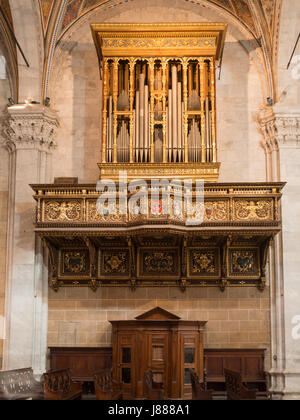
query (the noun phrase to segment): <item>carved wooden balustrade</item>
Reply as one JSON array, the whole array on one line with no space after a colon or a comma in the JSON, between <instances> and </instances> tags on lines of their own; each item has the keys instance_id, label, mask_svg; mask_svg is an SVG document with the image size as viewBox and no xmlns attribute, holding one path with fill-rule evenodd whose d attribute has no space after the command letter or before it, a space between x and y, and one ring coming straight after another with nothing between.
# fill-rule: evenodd
<instances>
[{"instance_id":1,"label":"carved wooden balustrade","mask_svg":"<svg viewBox=\"0 0 300 420\"><path fill-rule=\"evenodd\" d=\"M50 252L50 284L56 290L62 286L89 286L95 290L103 284L112 285L120 284L135 287L139 285L178 285L183 288L194 285L211 286L219 285L223 291L226 286L245 286L254 285L264 289L265 283L265 268L269 245L273 238L281 229L281 199L284 183L262 184L205 184L203 204L196 207L203 218L202 223L189 225L184 199L179 198L175 191L170 187L169 212L165 212L160 194L155 199L148 194L148 215L128 211L125 215L119 212L119 193L117 193L116 212L99 213L97 209L97 201L100 196L95 185L33 185L34 197L37 202L36 213L36 229ZM195 191L189 192L193 205L195 200ZM128 197L128 202L133 196L132 192Z\"/></svg>"}]
</instances>

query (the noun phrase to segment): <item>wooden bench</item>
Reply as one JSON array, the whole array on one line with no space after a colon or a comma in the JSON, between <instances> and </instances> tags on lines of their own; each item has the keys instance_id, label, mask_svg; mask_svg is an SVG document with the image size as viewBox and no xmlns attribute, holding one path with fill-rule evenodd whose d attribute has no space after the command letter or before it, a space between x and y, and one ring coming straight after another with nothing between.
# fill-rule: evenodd
<instances>
[{"instance_id":1,"label":"wooden bench","mask_svg":"<svg viewBox=\"0 0 300 420\"><path fill-rule=\"evenodd\" d=\"M39 382L34 379L33 370L32 368L21 369L8 371L0 371L0 400L43 400L44 398L43 384Z\"/></svg>"},{"instance_id":2,"label":"wooden bench","mask_svg":"<svg viewBox=\"0 0 300 420\"><path fill-rule=\"evenodd\" d=\"M97 400L101 401L102 400L122 400L123 398L122 388L122 384L119 383L113 380L112 375L112 369L105 369L95 374L94 379L94 384L96 396Z\"/></svg>"},{"instance_id":3,"label":"wooden bench","mask_svg":"<svg viewBox=\"0 0 300 420\"><path fill-rule=\"evenodd\" d=\"M44 378L45 400L80 400L82 396L82 383L74 383L71 378L70 369L64 369L62 370L53 370L48 372L44 374Z\"/></svg>"},{"instance_id":4,"label":"wooden bench","mask_svg":"<svg viewBox=\"0 0 300 420\"><path fill-rule=\"evenodd\" d=\"M145 374L146 397L149 400L164 400L164 391L163 384L158 383L154 381L153 373L151 369L149 369Z\"/></svg>"},{"instance_id":5,"label":"wooden bench","mask_svg":"<svg viewBox=\"0 0 300 420\"><path fill-rule=\"evenodd\" d=\"M269 385L265 371L265 363L264 361L265 349L205 349L205 368L208 388L214 390L214 399L226 399L226 387L224 370L226 369L239 372L242 376L243 382L248 389L258 389L257 397L261 399L269 399Z\"/></svg>"},{"instance_id":6,"label":"wooden bench","mask_svg":"<svg viewBox=\"0 0 300 420\"><path fill-rule=\"evenodd\" d=\"M206 389L205 383L201 382L199 377L197 373L196 373L194 369L190 369L191 380L192 386L192 399L195 400L200 400L209 401L213 399L213 391L209 390Z\"/></svg>"},{"instance_id":7,"label":"wooden bench","mask_svg":"<svg viewBox=\"0 0 300 420\"><path fill-rule=\"evenodd\" d=\"M227 393L227 400L257 400L256 396L257 392L256 390L249 390L243 383L241 374L238 372L226 369L225 370L225 377Z\"/></svg>"}]
</instances>

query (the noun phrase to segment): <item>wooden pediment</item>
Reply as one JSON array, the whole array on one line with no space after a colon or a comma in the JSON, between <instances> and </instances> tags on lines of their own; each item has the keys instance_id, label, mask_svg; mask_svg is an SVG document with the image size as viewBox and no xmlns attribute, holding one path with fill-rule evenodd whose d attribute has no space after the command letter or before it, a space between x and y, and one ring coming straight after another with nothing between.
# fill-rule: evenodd
<instances>
[{"instance_id":1,"label":"wooden pediment","mask_svg":"<svg viewBox=\"0 0 300 420\"><path fill-rule=\"evenodd\" d=\"M137 320L162 320L160 321L169 320L180 320L181 318L176 315L169 312L159 307L157 307L135 318Z\"/></svg>"}]
</instances>

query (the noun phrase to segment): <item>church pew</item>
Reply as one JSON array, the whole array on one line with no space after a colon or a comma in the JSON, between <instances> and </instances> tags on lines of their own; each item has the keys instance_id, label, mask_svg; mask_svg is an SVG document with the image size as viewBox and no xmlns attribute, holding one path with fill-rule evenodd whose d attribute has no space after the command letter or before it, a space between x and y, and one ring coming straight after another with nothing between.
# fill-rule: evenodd
<instances>
[{"instance_id":1,"label":"church pew","mask_svg":"<svg viewBox=\"0 0 300 420\"><path fill-rule=\"evenodd\" d=\"M82 397L82 384L78 383L74 383L71 379L70 369L64 369L60 370L50 371L44 374L44 375L45 400L80 400Z\"/></svg>"},{"instance_id":2,"label":"church pew","mask_svg":"<svg viewBox=\"0 0 300 420\"><path fill-rule=\"evenodd\" d=\"M6 371L0 371L0 400L44 400L44 393L43 386L42 382L39 382L34 379L33 370L32 368L24 368L26 369L21 369Z\"/></svg>"},{"instance_id":3,"label":"church pew","mask_svg":"<svg viewBox=\"0 0 300 420\"><path fill-rule=\"evenodd\" d=\"M94 377L94 384L96 396L97 400L101 401L102 400L123 400L122 384L117 382L113 380L112 375L112 369L106 369L96 373Z\"/></svg>"},{"instance_id":4,"label":"church pew","mask_svg":"<svg viewBox=\"0 0 300 420\"><path fill-rule=\"evenodd\" d=\"M200 381L199 377L196 372L192 369L190 369L191 378L192 386L192 399L195 400L200 400L209 401L213 399L213 391L211 390L206 390L205 387L206 389L205 383L201 382Z\"/></svg>"},{"instance_id":5,"label":"church pew","mask_svg":"<svg viewBox=\"0 0 300 420\"><path fill-rule=\"evenodd\" d=\"M225 377L227 396L227 400L257 400L257 390L250 390L244 385L241 374L238 372L225 369Z\"/></svg>"}]
</instances>

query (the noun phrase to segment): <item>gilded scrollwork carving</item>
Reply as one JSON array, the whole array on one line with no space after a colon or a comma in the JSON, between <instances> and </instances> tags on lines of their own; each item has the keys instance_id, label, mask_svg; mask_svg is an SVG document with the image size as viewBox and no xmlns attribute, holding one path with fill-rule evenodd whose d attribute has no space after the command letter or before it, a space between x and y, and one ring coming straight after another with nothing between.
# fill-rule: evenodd
<instances>
[{"instance_id":1,"label":"gilded scrollwork carving","mask_svg":"<svg viewBox=\"0 0 300 420\"><path fill-rule=\"evenodd\" d=\"M45 201L44 220L46 222L78 222L82 221L82 205L80 201L76 200L70 200L66 201Z\"/></svg>"},{"instance_id":2,"label":"gilded scrollwork carving","mask_svg":"<svg viewBox=\"0 0 300 420\"><path fill-rule=\"evenodd\" d=\"M230 220L229 211L229 202L227 201L206 201L205 204L204 220L207 221L223 221Z\"/></svg>"},{"instance_id":3,"label":"gilded scrollwork carving","mask_svg":"<svg viewBox=\"0 0 300 420\"><path fill-rule=\"evenodd\" d=\"M142 278L143 276L164 277L168 277L173 278L180 277L179 269L180 263L180 259L178 249L174 250L154 249L142 249L139 253L139 266L140 264L139 274Z\"/></svg>"},{"instance_id":4,"label":"gilded scrollwork carving","mask_svg":"<svg viewBox=\"0 0 300 420\"><path fill-rule=\"evenodd\" d=\"M173 256L166 252L156 252L152 253L148 253L148 255L145 255L144 262L145 268L148 273L153 273L151 272L158 273L169 273L173 272L174 268L174 260Z\"/></svg>"},{"instance_id":5,"label":"gilded scrollwork carving","mask_svg":"<svg viewBox=\"0 0 300 420\"><path fill-rule=\"evenodd\" d=\"M260 257L259 248L245 249L236 249L230 248L228 252L229 252L229 262L228 260L229 277L235 277L240 276L245 279L251 278L255 278L259 279L261 270L260 269Z\"/></svg>"},{"instance_id":6,"label":"gilded scrollwork carving","mask_svg":"<svg viewBox=\"0 0 300 420\"><path fill-rule=\"evenodd\" d=\"M242 252L240 251L236 251L232 253L232 261L233 271L237 273L248 273L253 271L254 265L254 257L253 252L246 251Z\"/></svg>"},{"instance_id":7,"label":"gilded scrollwork carving","mask_svg":"<svg viewBox=\"0 0 300 420\"><path fill-rule=\"evenodd\" d=\"M194 279L197 278L201 279L206 278L219 278L221 273L220 264L220 252L219 248L190 248L188 254L188 265L189 277Z\"/></svg>"},{"instance_id":8,"label":"gilded scrollwork carving","mask_svg":"<svg viewBox=\"0 0 300 420\"><path fill-rule=\"evenodd\" d=\"M145 48L183 48L187 47L192 48L197 48L209 47L214 48L216 44L215 39L205 38L202 39L190 37L186 38L167 38L131 38L109 39L104 39L103 44L104 48L132 48L136 49Z\"/></svg>"},{"instance_id":9,"label":"gilded scrollwork carving","mask_svg":"<svg viewBox=\"0 0 300 420\"><path fill-rule=\"evenodd\" d=\"M235 220L239 221L268 221L273 220L273 200L269 200L265 199L266 200L243 200L235 201L234 205L235 211L234 209L234 214Z\"/></svg>"},{"instance_id":10,"label":"gilded scrollwork carving","mask_svg":"<svg viewBox=\"0 0 300 420\"><path fill-rule=\"evenodd\" d=\"M126 253L119 253L118 255L116 254L108 256L105 257L105 265L104 269L106 273L118 272L119 273L124 273L126 269L125 264Z\"/></svg>"},{"instance_id":11,"label":"gilded scrollwork carving","mask_svg":"<svg viewBox=\"0 0 300 420\"><path fill-rule=\"evenodd\" d=\"M63 273L68 275L73 274L79 275L80 274L85 274L87 271L87 253L84 249L84 251L78 250L73 250L71 251L63 251Z\"/></svg>"},{"instance_id":12,"label":"gilded scrollwork carving","mask_svg":"<svg viewBox=\"0 0 300 420\"><path fill-rule=\"evenodd\" d=\"M108 223L114 223L125 222L126 220L126 216L124 215L120 215L119 212L118 206L115 206L111 205L107 208L107 212L103 212L103 214L100 214L102 213L98 211L96 201L88 201L87 204L87 219L89 222Z\"/></svg>"},{"instance_id":13,"label":"gilded scrollwork carving","mask_svg":"<svg viewBox=\"0 0 300 420\"><path fill-rule=\"evenodd\" d=\"M116 276L125 277L129 275L129 250L124 251L118 250L114 251L112 250L110 251L102 251L102 271L105 276L111 275Z\"/></svg>"},{"instance_id":14,"label":"gilded scrollwork carving","mask_svg":"<svg viewBox=\"0 0 300 420\"><path fill-rule=\"evenodd\" d=\"M200 273L204 273L213 274L216 272L215 259L215 253L211 251L204 252L200 251L193 251L192 260L193 264L192 268L192 272L193 274Z\"/></svg>"}]
</instances>

